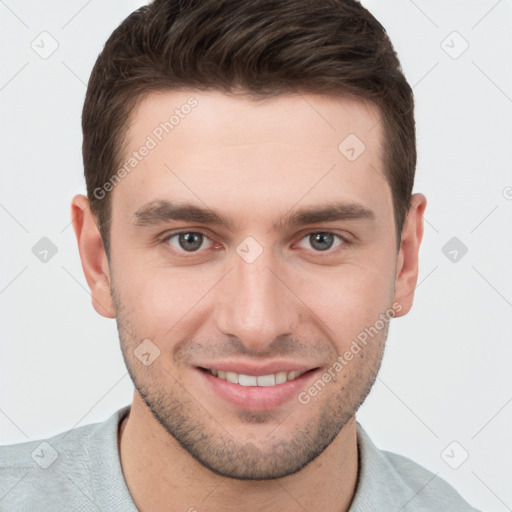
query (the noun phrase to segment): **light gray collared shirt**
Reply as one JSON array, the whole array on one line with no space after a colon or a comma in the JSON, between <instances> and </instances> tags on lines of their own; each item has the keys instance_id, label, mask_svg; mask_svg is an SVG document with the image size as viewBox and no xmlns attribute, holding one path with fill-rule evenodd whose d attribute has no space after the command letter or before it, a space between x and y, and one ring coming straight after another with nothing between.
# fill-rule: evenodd
<instances>
[{"instance_id":1,"label":"light gray collared shirt","mask_svg":"<svg viewBox=\"0 0 512 512\"><path fill-rule=\"evenodd\" d=\"M123 417L129 412L130 406L126 406L115 412L106 422L79 427L47 439L0 447L0 512L137 512L122 473L118 447L118 428ZM359 457L359 471L357 488L349 512L476 512L449 484L421 466L403 456L379 450L358 423L357 434Z\"/></svg>"}]
</instances>

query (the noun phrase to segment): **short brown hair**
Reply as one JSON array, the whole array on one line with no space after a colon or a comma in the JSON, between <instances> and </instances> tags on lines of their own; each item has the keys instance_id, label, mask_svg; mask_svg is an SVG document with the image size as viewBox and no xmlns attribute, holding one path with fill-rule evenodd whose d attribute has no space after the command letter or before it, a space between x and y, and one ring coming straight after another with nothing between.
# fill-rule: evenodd
<instances>
[{"instance_id":1,"label":"short brown hair","mask_svg":"<svg viewBox=\"0 0 512 512\"><path fill-rule=\"evenodd\" d=\"M122 164L125 140L130 118L138 102L148 93L176 89L219 90L229 94L241 89L253 97L275 96L283 93L304 92L354 97L370 101L378 107L383 128L384 172L392 191L398 248L405 219L410 205L416 164L416 150L413 93L403 74L396 54L384 28L358 1L351 0L155 0L130 14L110 36L96 62L89 81L82 116L84 170L91 210L96 215L107 255L109 251L111 208L110 193L98 198L94 191L102 188Z\"/></svg>"}]
</instances>

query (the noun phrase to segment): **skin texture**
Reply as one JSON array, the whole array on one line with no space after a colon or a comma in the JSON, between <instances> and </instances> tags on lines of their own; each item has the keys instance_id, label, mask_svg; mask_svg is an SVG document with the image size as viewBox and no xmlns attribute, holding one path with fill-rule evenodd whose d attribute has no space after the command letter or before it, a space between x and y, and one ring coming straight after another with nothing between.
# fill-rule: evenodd
<instances>
[{"instance_id":1,"label":"skin texture","mask_svg":"<svg viewBox=\"0 0 512 512\"><path fill-rule=\"evenodd\" d=\"M258 412L237 407L217 395L207 386L198 366L215 367L215 362L287 362L317 369L303 385L306 391L341 358L364 329L375 325L380 315L394 307L395 318L410 311L418 273L418 253L423 233L424 195L414 193L397 254L391 190L382 172L381 128L377 109L360 101L309 94L285 95L259 101L212 92L170 91L143 98L133 117L127 137L128 153L137 150L170 114L193 97L198 103L112 190L111 261L106 256L94 217L84 196L74 196L72 212L83 267L97 313L117 321L123 356L135 386L131 413L120 429L120 454L126 482L139 510L205 510L348 510L357 484L358 470L355 413L371 389L380 366L388 330L388 323L305 405L295 397L272 409ZM232 223L231 227L194 221L171 220L143 225L133 214L155 199L191 204L220 213ZM334 203L356 203L372 211L375 217L329 221L292 226L275 224L299 208L322 207ZM337 147L351 133L365 144L365 151L352 162ZM133 351L147 338L161 352L149 366L142 364ZM185 250L175 232L204 233L195 252ZM263 252L250 263L237 251L250 236ZM314 234L329 232L337 236L315 245Z\"/></svg>"}]
</instances>

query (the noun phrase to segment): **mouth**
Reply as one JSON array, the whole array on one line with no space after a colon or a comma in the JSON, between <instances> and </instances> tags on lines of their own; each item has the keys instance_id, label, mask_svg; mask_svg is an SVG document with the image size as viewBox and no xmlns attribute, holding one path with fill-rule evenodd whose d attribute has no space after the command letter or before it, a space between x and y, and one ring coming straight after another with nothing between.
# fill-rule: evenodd
<instances>
[{"instance_id":1,"label":"mouth","mask_svg":"<svg viewBox=\"0 0 512 512\"><path fill-rule=\"evenodd\" d=\"M238 409L253 411L267 411L274 410L282 406L296 402L296 406L303 407L298 399L299 393L312 385L320 369L319 367L312 368L300 367L281 369L277 367L262 369L244 368L245 373L233 372L234 367L228 368L221 368L195 367L203 383L203 387L208 394L213 393L213 400L221 398L222 402Z\"/></svg>"},{"instance_id":2,"label":"mouth","mask_svg":"<svg viewBox=\"0 0 512 512\"><path fill-rule=\"evenodd\" d=\"M280 371L276 373L271 373L264 375L251 375L215 369L203 368L199 367L199 369L208 373L213 376L225 381L247 387L270 387L286 383L286 382L294 380L307 373L316 369L314 369L303 371L298 370L286 371Z\"/></svg>"}]
</instances>

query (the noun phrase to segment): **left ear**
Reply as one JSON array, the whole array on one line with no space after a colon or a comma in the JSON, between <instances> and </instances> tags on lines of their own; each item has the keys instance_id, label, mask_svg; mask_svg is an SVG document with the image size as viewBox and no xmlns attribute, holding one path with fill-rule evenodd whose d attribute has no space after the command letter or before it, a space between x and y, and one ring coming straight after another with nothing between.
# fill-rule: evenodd
<instances>
[{"instance_id":1,"label":"left ear","mask_svg":"<svg viewBox=\"0 0 512 512\"><path fill-rule=\"evenodd\" d=\"M402 230L400 251L398 256L395 283L395 288L394 301L400 303L403 308L394 316L398 317L408 313L412 307L415 289L418 276L418 256L424 228L423 217L427 202L426 198L423 194L417 193L412 195L411 200L411 204Z\"/></svg>"}]
</instances>

